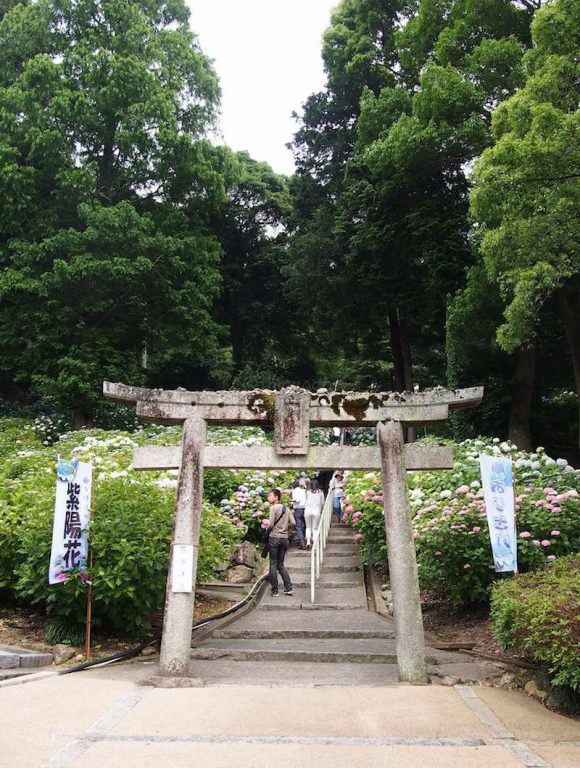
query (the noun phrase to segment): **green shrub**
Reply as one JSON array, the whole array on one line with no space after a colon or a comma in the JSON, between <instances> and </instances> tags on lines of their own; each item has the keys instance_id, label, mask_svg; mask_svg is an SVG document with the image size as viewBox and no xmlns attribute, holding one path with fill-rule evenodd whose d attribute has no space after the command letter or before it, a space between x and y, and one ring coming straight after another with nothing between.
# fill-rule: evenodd
<instances>
[{"instance_id":1,"label":"green shrub","mask_svg":"<svg viewBox=\"0 0 580 768\"><path fill-rule=\"evenodd\" d=\"M572 555L555 561L544 570L519 576L495 585L492 592L491 611L494 620L496 637L505 649L520 648L527 649L536 660L547 665L554 684L558 686L567 686L575 690L580 690L580 555Z\"/></svg>"}]
</instances>

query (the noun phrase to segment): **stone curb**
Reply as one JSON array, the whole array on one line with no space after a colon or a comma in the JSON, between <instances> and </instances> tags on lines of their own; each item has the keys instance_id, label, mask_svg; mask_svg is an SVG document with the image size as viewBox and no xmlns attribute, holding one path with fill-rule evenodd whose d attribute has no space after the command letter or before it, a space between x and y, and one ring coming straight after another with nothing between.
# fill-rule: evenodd
<instances>
[{"instance_id":1,"label":"stone curb","mask_svg":"<svg viewBox=\"0 0 580 768\"><path fill-rule=\"evenodd\" d=\"M49 670L42 672L28 674L2 681L0 681L0 688L21 685L46 679L58 675L61 670Z\"/></svg>"}]
</instances>

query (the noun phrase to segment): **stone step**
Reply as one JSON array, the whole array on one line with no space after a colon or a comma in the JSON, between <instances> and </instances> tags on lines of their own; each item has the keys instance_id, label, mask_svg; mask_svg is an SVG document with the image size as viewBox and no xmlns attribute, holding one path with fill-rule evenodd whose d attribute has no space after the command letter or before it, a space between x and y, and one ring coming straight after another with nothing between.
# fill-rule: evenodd
<instances>
[{"instance_id":1,"label":"stone step","mask_svg":"<svg viewBox=\"0 0 580 768\"><path fill-rule=\"evenodd\" d=\"M317 579L317 586L333 588L351 586L353 587L364 584L363 579L362 572L329 572L322 566L320 575ZM300 581L304 582L304 586L310 586L310 569L303 571L299 571L293 568L291 572L294 587L298 587Z\"/></svg>"},{"instance_id":2,"label":"stone step","mask_svg":"<svg viewBox=\"0 0 580 768\"><path fill-rule=\"evenodd\" d=\"M316 602L311 604L309 600L298 604L290 604L289 598L279 603L279 598L276 598L272 603L262 603L260 607L260 611L293 611L297 612L306 610L311 611L329 610L336 611L349 611L355 609L362 608L362 606L348 603L324 603ZM319 590L317 590L316 594L317 600Z\"/></svg>"},{"instance_id":3,"label":"stone step","mask_svg":"<svg viewBox=\"0 0 580 768\"><path fill-rule=\"evenodd\" d=\"M358 580L354 580L347 582L338 582L322 580L322 577L316 580L316 589L323 587L326 589L343 589L346 587L356 587L362 583ZM306 588L310 589L310 580L298 579L300 580L293 579L293 585L294 589L301 588Z\"/></svg>"},{"instance_id":4,"label":"stone step","mask_svg":"<svg viewBox=\"0 0 580 768\"><path fill-rule=\"evenodd\" d=\"M340 606L344 608L367 608L366 592L363 585L354 587L344 587L340 589L329 589L324 586L317 587L315 593L315 601L318 606ZM306 604L311 605L310 588L297 587L292 595L283 594L283 586L279 582L280 593L278 597L273 597L267 590L260 603L260 607L277 604L281 601L293 607L300 607Z\"/></svg>"},{"instance_id":5,"label":"stone step","mask_svg":"<svg viewBox=\"0 0 580 768\"><path fill-rule=\"evenodd\" d=\"M8 652L0 649L0 669L12 669L20 667L20 658L17 654Z\"/></svg>"},{"instance_id":6,"label":"stone step","mask_svg":"<svg viewBox=\"0 0 580 768\"><path fill-rule=\"evenodd\" d=\"M352 631L356 632L371 631L382 637L384 632L389 636L394 635L394 624L392 619L387 619L363 608L336 611L331 607L323 608L313 611L287 606L292 610L264 611L263 607L237 619L222 629L213 633L215 638L219 632L235 633L246 631L266 632L277 631L281 632L303 630L309 632L332 631Z\"/></svg>"},{"instance_id":7,"label":"stone step","mask_svg":"<svg viewBox=\"0 0 580 768\"><path fill-rule=\"evenodd\" d=\"M52 664L53 658L52 653L41 652L14 646L0 645L0 669L31 668L43 667Z\"/></svg>"},{"instance_id":8,"label":"stone step","mask_svg":"<svg viewBox=\"0 0 580 768\"><path fill-rule=\"evenodd\" d=\"M382 629L384 630L368 629L361 630L353 629L246 629L237 629L233 626L231 629L219 630L213 633L212 638L221 640L254 639L272 640L297 639L316 639L320 640L329 639L370 639L377 638L394 639L394 630ZM341 611L335 615L341 615Z\"/></svg>"},{"instance_id":9,"label":"stone step","mask_svg":"<svg viewBox=\"0 0 580 768\"><path fill-rule=\"evenodd\" d=\"M322 572L330 574L331 573L351 573L362 572L362 565L328 565L326 558L320 567L321 571ZM292 563L292 573L310 573L310 564L305 564L301 561L297 560ZM288 560L285 560L286 565L290 567Z\"/></svg>"},{"instance_id":10,"label":"stone step","mask_svg":"<svg viewBox=\"0 0 580 768\"><path fill-rule=\"evenodd\" d=\"M336 558L343 557L352 557L356 556L358 552L358 548L338 549L334 548L327 548L324 553L325 560L328 557ZM311 555L310 550L291 549L286 556L286 558L293 557L299 559L310 559Z\"/></svg>"},{"instance_id":11,"label":"stone step","mask_svg":"<svg viewBox=\"0 0 580 768\"><path fill-rule=\"evenodd\" d=\"M324 686L349 686L382 687L386 685L396 685L398 681L398 670L395 664L356 664L352 663L332 664L323 664L311 662L293 662L247 661L243 664L224 658L215 661L195 659L191 663L189 672L192 677L199 679L204 686L219 686L228 685L301 687Z\"/></svg>"},{"instance_id":12,"label":"stone step","mask_svg":"<svg viewBox=\"0 0 580 768\"><path fill-rule=\"evenodd\" d=\"M337 663L384 663L395 664L397 660L394 639L336 639L302 639L280 640L238 639L232 640L210 640L191 650L191 659L214 660L227 658L233 661L267 661Z\"/></svg>"}]
</instances>

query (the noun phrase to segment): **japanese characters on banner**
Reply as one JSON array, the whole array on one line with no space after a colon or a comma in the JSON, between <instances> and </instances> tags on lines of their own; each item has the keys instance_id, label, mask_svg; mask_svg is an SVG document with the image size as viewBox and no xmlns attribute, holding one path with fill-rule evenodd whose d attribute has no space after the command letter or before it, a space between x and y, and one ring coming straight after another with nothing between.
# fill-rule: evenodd
<instances>
[{"instance_id":1,"label":"japanese characters on banner","mask_svg":"<svg viewBox=\"0 0 580 768\"><path fill-rule=\"evenodd\" d=\"M496 456L480 455L481 475L494 563L496 572L502 572L517 571L517 550L512 463L510 459Z\"/></svg>"},{"instance_id":2,"label":"japanese characters on banner","mask_svg":"<svg viewBox=\"0 0 580 768\"><path fill-rule=\"evenodd\" d=\"M69 573L74 570L82 572L86 570L88 553L88 529L90 518L92 471L92 464L75 461L66 462L59 458L57 468L56 496L51 555L49 570L49 583L53 584L65 581L69 578Z\"/></svg>"}]
</instances>

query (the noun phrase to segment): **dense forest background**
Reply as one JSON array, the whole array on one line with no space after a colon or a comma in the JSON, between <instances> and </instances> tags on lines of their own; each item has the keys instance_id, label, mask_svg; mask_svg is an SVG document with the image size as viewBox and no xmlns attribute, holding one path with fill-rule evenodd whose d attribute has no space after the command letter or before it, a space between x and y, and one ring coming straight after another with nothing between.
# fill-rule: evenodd
<instances>
[{"instance_id":1,"label":"dense forest background","mask_svg":"<svg viewBox=\"0 0 580 768\"><path fill-rule=\"evenodd\" d=\"M0 408L55 410L77 427L111 423L116 416L99 395L103 379L147 386L245 389L296 384L311 388L381 390L484 385L487 391L481 407L456 417L451 426L457 439L480 433L512 438L522 450L542 444L550 452L578 463L580 372L579 145L578 141L580 0L340 0L321 45L327 85L297 108L293 148L297 171L291 178L276 175L268 165L208 141L219 112L219 83L181 0L0 0Z\"/></svg>"}]
</instances>

